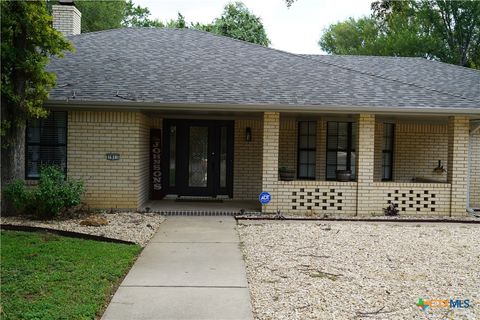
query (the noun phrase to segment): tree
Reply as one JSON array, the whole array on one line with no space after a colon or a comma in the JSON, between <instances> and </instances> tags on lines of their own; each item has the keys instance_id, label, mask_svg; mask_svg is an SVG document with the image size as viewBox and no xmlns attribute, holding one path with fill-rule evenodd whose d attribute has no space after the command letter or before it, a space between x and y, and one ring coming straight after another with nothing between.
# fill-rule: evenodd
<instances>
[{"instance_id":1,"label":"tree","mask_svg":"<svg viewBox=\"0 0 480 320\"><path fill-rule=\"evenodd\" d=\"M134 4L132 0L128 0L126 3L125 10L123 16L122 26L127 27L164 27L164 24L160 21L154 18L153 20L149 18L151 14L148 8L139 6Z\"/></svg>"},{"instance_id":2,"label":"tree","mask_svg":"<svg viewBox=\"0 0 480 320\"><path fill-rule=\"evenodd\" d=\"M270 42L260 18L251 13L243 3L239 2L227 4L221 17L214 20L211 26L211 33L212 32L221 35L249 42L259 44L265 46L269 46ZM202 27L205 28L210 28L210 27Z\"/></svg>"},{"instance_id":3,"label":"tree","mask_svg":"<svg viewBox=\"0 0 480 320\"><path fill-rule=\"evenodd\" d=\"M99 0L76 0L75 4L81 13L82 17L81 31L82 33L113 29L124 27L164 27L163 23L156 19L150 19L151 14L148 8L135 5L132 0L117 0L113 1ZM58 0L47 0L47 5L51 13L51 6L58 3Z\"/></svg>"},{"instance_id":4,"label":"tree","mask_svg":"<svg viewBox=\"0 0 480 320\"><path fill-rule=\"evenodd\" d=\"M329 53L338 54L381 55L404 56L417 56L460 65L479 68L480 64L480 2L473 1L415 0L403 1L382 0L371 3L372 15L357 20L350 18L349 20L332 25L326 29L319 42L322 49Z\"/></svg>"},{"instance_id":5,"label":"tree","mask_svg":"<svg viewBox=\"0 0 480 320\"><path fill-rule=\"evenodd\" d=\"M23 179L25 174L25 127L27 119L45 117L48 113L43 107L43 103L47 98L48 92L55 84L55 74L45 71L50 56L61 56L63 51L72 50L72 46L61 34L52 27L52 20L44 1L1 1L0 5L1 11L1 113L2 117L1 130L2 143L1 170L1 181L2 185L13 179ZM2 204L2 210L6 207Z\"/></svg>"},{"instance_id":6,"label":"tree","mask_svg":"<svg viewBox=\"0 0 480 320\"><path fill-rule=\"evenodd\" d=\"M169 28L179 28L177 29L187 28L187 23L186 25L185 17L179 12L176 20L173 20L173 19L168 22L167 21L166 27Z\"/></svg>"}]
</instances>

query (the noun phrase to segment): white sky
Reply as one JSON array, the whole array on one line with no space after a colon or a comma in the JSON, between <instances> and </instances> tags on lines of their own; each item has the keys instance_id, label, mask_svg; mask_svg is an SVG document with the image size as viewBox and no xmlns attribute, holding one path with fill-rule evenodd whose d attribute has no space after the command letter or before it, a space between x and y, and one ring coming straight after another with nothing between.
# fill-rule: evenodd
<instances>
[{"instance_id":1,"label":"white sky","mask_svg":"<svg viewBox=\"0 0 480 320\"><path fill-rule=\"evenodd\" d=\"M283 0L243 0L242 2L256 15L261 17L269 38L272 42L271 47L295 53L313 54L322 52L318 44L322 31L331 24L352 17L356 18L370 14L370 4L372 0L297 0L289 9ZM215 18L220 16L225 5L230 0L134 0L134 3L149 8L152 14L150 18L157 18L164 22L177 17L177 12L181 12L185 17L187 23L196 22L209 23Z\"/></svg>"}]
</instances>

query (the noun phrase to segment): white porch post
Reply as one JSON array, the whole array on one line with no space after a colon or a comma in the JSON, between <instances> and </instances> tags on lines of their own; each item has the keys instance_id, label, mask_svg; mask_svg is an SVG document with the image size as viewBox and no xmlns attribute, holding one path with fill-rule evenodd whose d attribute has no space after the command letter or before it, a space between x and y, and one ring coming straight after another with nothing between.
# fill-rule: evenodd
<instances>
[{"instance_id":1,"label":"white porch post","mask_svg":"<svg viewBox=\"0 0 480 320\"><path fill-rule=\"evenodd\" d=\"M450 215L466 215L466 206L468 187L468 154L469 132L469 119L466 117L457 117L455 116L448 119L448 156L447 179L451 186Z\"/></svg>"},{"instance_id":2,"label":"white porch post","mask_svg":"<svg viewBox=\"0 0 480 320\"><path fill-rule=\"evenodd\" d=\"M262 178L262 190L270 193L272 197L271 203L262 206L262 212L273 212L276 207L274 204L277 202L276 195L276 191L278 180L278 165L279 143L280 114L277 112L264 112L263 119L263 145Z\"/></svg>"},{"instance_id":3,"label":"white porch post","mask_svg":"<svg viewBox=\"0 0 480 320\"><path fill-rule=\"evenodd\" d=\"M371 192L373 189L374 167L375 132L375 114L360 114L358 118L357 151L357 215L368 215L370 212L370 203L369 199L372 195Z\"/></svg>"}]
</instances>

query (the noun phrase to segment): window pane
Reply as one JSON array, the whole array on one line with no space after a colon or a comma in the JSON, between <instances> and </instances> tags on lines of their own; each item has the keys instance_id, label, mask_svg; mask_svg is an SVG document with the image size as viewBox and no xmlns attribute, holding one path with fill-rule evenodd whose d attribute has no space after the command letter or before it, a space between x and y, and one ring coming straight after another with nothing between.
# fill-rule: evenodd
<instances>
[{"instance_id":1,"label":"window pane","mask_svg":"<svg viewBox=\"0 0 480 320\"><path fill-rule=\"evenodd\" d=\"M313 136L316 135L316 122L314 121L310 121L308 122L309 124L309 135Z\"/></svg>"},{"instance_id":2,"label":"window pane","mask_svg":"<svg viewBox=\"0 0 480 320\"><path fill-rule=\"evenodd\" d=\"M188 187L207 187L207 183L208 177L207 173L208 165L208 127L191 126L189 136L189 174Z\"/></svg>"},{"instance_id":3,"label":"window pane","mask_svg":"<svg viewBox=\"0 0 480 320\"><path fill-rule=\"evenodd\" d=\"M300 178L304 178L308 177L308 165L304 164L300 164L299 169L299 176Z\"/></svg>"},{"instance_id":4,"label":"window pane","mask_svg":"<svg viewBox=\"0 0 480 320\"><path fill-rule=\"evenodd\" d=\"M173 187L174 185L175 187L176 177L176 126L171 126L170 128L169 151L169 186Z\"/></svg>"},{"instance_id":5,"label":"window pane","mask_svg":"<svg viewBox=\"0 0 480 320\"><path fill-rule=\"evenodd\" d=\"M330 152L327 152L327 164L331 165L335 165L336 167L337 159L337 153L332 151L328 151Z\"/></svg>"},{"instance_id":6,"label":"window pane","mask_svg":"<svg viewBox=\"0 0 480 320\"><path fill-rule=\"evenodd\" d=\"M315 165L309 165L308 168L308 178L314 179L315 177Z\"/></svg>"},{"instance_id":7,"label":"window pane","mask_svg":"<svg viewBox=\"0 0 480 320\"><path fill-rule=\"evenodd\" d=\"M344 135L340 135L339 137L338 135L338 149L341 149L346 150L348 146L348 136Z\"/></svg>"},{"instance_id":8,"label":"window pane","mask_svg":"<svg viewBox=\"0 0 480 320\"><path fill-rule=\"evenodd\" d=\"M335 179L336 177L336 170L337 170L336 166L328 165L327 167L326 178L329 179Z\"/></svg>"},{"instance_id":9,"label":"window pane","mask_svg":"<svg viewBox=\"0 0 480 320\"><path fill-rule=\"evenodd\" d=\"M26 178L38 178L42 165L58 165L66 172L66 147L67 139L66 132L67 112L50 112L47 118L29 121L27 125L26 166Z\"/></svg>"},{"instance_id":10,"label":"window pane","mask_svg":"<svg viewBox=\"0 0 480 320\"><path fill-rule=\"evenodd\" d=\"M311 164L315 164L315 151L308 151L308 163Z\"/></svg>"},{"instance_id":11,"label":"window pane","mask_svg":"<svg viewBox=\"0 0 480 320\"><path fill-rule=\"evenodd\" d=\"M348 133L348 127L349 123L345 122L339 122L338 125L338 134L341 135L345 135L345 137Z\"/></svg>"},{"instance_id":12,"label":"window pane","mask_svg":"<svg viewBox=\"0 0 480 320\"><path fill-rule=\"evenodd\" d=\"M347 152L337 152L337 166L339 170L346 170L347 160Z\"/></svg>"},{"instance_id":13,"label":"window pane","mask_svg":"<svg viewBox=\"0 0 480 320\"><path fill-rule=\"evenodd\" d=\"M299 163L302 164L306 164L308 161L308 152L306 151L300 151L299 154Z\"/></svg>"},{"instance_id":14,"label":"window pane","mask_svg":"<svg viewBox=\"0 0 480 320\"><path fill-rule=\"evenodd\" d=\"M338 129L337 131L338 125L337 127L337 122L328 122L327 125L328 135L337 135L338 133Z\"/></svg>"},{"instance_id":15,"label":"window pane","mask_svg":"<svg viewBox=\"0 0 480 320\"><path fill-rule=\"evenodd\" d=\"M327 144L327 148L330 149L337 149L337 136L335 135L329 135L328 137Z\"/></svg>"},{"instance_id":16,"label":"window pane","mask_svg":"<svg viewBox=\"0 0 480 320\"><path fill-rule=\"evenodd\" d=\"M392 179L391 174L391 167L389 166L384 166L383 173L383 179L386 180L390 180Z\"/></svg>"},{"instance_id":17,"label":"window pane","mask_svg":"<svg viewBox=\"0 0 480 320\"><path fill-rule=\"evenodd\" d=\"M356 154L355 152L351 152L351 158L350 169L352 174L352 178L355 178L356 170Z\"/></svg>"},{"instance_id":18,"label":"window pane","mask_svg":"<svg viewBox=\"0 0 480 320\"><path fill-rule=\"evenodd\" d=\"M300 121L299 123L300 131L300 135L308 135L308 122L304 121Z\"/></svg>"},{"instance_id":19,"label":"window pane","mask_svg":"<svg viewBox=\"0 0 480 320\"><path fill-rule=\"evenodd\" d=\"M220 185L221 189L226 187L226 182L227 174L226 170L227 152L227 127L221 127L220 148Z\"/></svg>"},{"instance_id":20,"label":"window pane","mask_svg":"<svg viewBox=\"0 0 480 320\"><path fill-rule=\"evenodd\" d=\"M307 136L300 136L300 145L299 147L303 149L304 148L309 148L308 143L308 141L309 137Z\"/></svg>"},{"instance_id":21,"label":"window pane","mask_svg":"<svg viewBox=\"0 0 480 320\"><path fill-rule=\"evenodd\" d=\"M317 148L316 147L316 136L309 136L308 139L308 148L313 149Z\"/></svg>"},{"instance_id":22,"label":"window pane","mask_svg":"<svg viewBox=\"0 0 480 320\"><path fill-rule=\"evenodd\" d=\"M386 166L384 165L390 166L392 163L392 157L391 153L383 153L383 165Z\"/></svg>"}]
</instances>

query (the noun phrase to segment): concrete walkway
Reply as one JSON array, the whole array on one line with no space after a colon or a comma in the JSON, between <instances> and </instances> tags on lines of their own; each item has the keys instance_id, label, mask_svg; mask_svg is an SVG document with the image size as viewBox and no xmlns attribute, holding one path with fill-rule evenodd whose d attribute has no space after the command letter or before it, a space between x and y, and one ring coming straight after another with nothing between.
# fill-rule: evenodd
<instances>
[{"instance_id":1,"label":"concrete walkway","mask_svg":"<svg viewBox=\"0 0 480 320\"><path fill-rule=\"evenodd\" d=\"M166 221L162 224L154 237L144 250L116 292L102 319L107 320L138 319L252 319L250 299L242 254L239 247L239 239L235 227L235 220L231 217L168 217Z\"/></svg>"}]
</instances>

